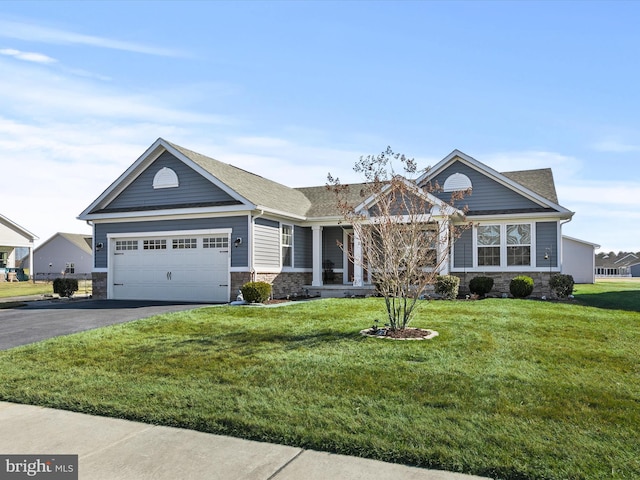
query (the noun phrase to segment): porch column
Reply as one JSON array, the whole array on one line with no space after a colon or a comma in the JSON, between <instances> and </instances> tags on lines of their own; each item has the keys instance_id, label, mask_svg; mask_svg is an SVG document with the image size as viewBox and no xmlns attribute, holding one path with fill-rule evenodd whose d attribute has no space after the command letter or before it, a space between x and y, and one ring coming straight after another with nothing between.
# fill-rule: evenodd
<instances>
[{"instance_id":1,"label":"porch column","mask_svg":"<svg viewBox=\"0 0 640 480\"><path fill-rule=\"evenodd\" d=\"M442 259L444 256L445 260L440 265L440 275L448 275L450 272L450 263L451 259L449 245L449 223L445 221L438 221L438 241L437 252L438 260Z\"/></svg>"},{"instance_id":2,"label":"porch column","mask_svg":"<svg viewBox=\"0 0 640 480\"><path fill-rule=\"evenodd\" d=\"M354 269L354 275L353 286L358 287L363 287L363 258L362 245L358 230L354 230L353 243Z\"/></svg>"},{"instance_id":3,"label":"porch column","mask_svg":"<svg viewBox=\"0 0 640 480\"><path fill-rule=\"evenodd\" d=\"M35 283L36 279L35 274L36 274L34 264L33 250L34 252L33 244L31 244L28 249L29 255L29 265L30 269L29 276L30 276L33 283Z\"/></svg>"},{"instance_id":4,"label":"porch column","mask_svg":"<svg viewBox=\"0 0 640 480\"><path fill-rule=\"evenodd\" d=\"M317 287L323 285L322 276L322 233L323 227L318 225L313 225L312 227L312 286Z\"/></svg>"}]
</instances>

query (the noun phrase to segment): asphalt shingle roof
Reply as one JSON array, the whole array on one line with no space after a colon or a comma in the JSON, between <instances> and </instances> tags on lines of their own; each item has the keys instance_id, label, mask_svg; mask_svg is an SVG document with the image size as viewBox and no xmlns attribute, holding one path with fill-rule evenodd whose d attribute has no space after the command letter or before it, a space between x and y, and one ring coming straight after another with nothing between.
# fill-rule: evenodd
<instances>
[{"instance_id":1,"label":"asphalt shingle roof","mask_svg":"<svg viewBox=\"0 0 640 480\"><path fill-rule=\"evenodd\" d=\"M507 172L503 172L502 175L534 192L548 200L558 205L558 202L552 171L549 167L543 169L539 169Z\"/></svg>"},{"instance_id":2,"label":"asphalt shingle roof","mask_svg":"<svg viewBox=\"0 0 640 480\"><path fill-rule=\"evenodd\" d=\"M300 191L236 167L192 151L169 142L168 143L178 151L197 164L240 195L255 205L264 207L301 216L306 216L307 212L311 207L311 201Z\"/></svg>"},{"instance_id":3,"label":"asphalt shingle roof","mask_svg":"<svg viewBox=\"0 0 640 480\"><path fill-rule=\"evenodd\" d=\"M292 188L239 168L203 155L167 141L167 143L250 202L257 206L309 218L320 217L340 216L335 193L325 185L310 187ZM552 172L550 168L541 169L503 172L502 175L556 204L558 203ZM364 184L353 184L347 186L346 194L350 204L358 204L364 200L360 194L361 189Z\"/></svg>"}]
</instances>

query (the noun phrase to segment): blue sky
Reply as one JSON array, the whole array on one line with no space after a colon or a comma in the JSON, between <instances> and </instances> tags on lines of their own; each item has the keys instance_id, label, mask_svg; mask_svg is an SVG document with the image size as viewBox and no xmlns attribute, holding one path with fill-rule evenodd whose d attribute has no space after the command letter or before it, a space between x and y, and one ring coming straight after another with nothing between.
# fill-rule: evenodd
<instances>
[{"instance_id":1,"label":"blue sky","mask_svg":"<svg viewBox=\"0 0 640 480\"><path fill-rule=\"evenodd\" d=\"M90 233L90 228L75 218L159 137L294 187L325 184L328 171L345 182L361 180L351 169L360 155L380 152L388 146L417 159L420 167L432 166L456 148L499 171L552 167L560 204L576 213L562 233L601 245L603 250L640 251L640 179L637 162L640 157L640 30L640 2L425 2L257 2L119 2L0 2L0 156L4 173L0 212L45 240L58 231Z\"/></svg>"}]
</instances>

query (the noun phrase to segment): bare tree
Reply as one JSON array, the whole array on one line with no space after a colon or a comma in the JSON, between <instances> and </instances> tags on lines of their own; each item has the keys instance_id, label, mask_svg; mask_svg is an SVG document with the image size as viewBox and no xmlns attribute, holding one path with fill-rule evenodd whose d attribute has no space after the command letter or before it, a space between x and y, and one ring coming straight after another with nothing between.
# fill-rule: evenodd
<instances>
[{"instance_id":1,"label":"bare tree","mask_svg":"<svg viewBox=\"0 0 640 480\"><path fill-rule=\"evenodd\" d=\"M378 294L385 299L389 327L393 330L404 330L411 320L418 302L429 285L433 284L448 260L448 253L453 241L467 225L464 224L464 212L454 206L467 192L454 192L448 202L440 199L433 195L442 189L436 184L417 185L410 177L417 173L417 165L413 159L392 151L390 147L380 154L360 157L353 169L364 176L364 183L355 185L343 185L329 174L328 186L336 195L337 203L345 224L353 228L355 240L360 242L362 249L349 249L340 245L354 264L359 265L371 276ZM402 165L403 174L397 174L394 169L394 163Z\"/></svg>"}]
</instances>

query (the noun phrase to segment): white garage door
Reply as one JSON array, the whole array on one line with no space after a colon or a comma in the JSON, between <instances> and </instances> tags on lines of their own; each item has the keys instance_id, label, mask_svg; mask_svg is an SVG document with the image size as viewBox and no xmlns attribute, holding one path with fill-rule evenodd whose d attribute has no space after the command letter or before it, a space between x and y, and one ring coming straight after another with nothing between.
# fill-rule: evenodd
<instances>
[{"instance_id":1,"label":"white garage door","mask_svg":"<svg viewBox=\"0 0 640 480\"><path fill-rule=\"evenodd\" d=\"M229 234L207 234L191 235L187 234L176 236L143 236L119 237L111 239L111 260L110 269L111 293L110 298L120 299L214 302L229 302L230 264Z\"/></svg>"}]
</instances>

